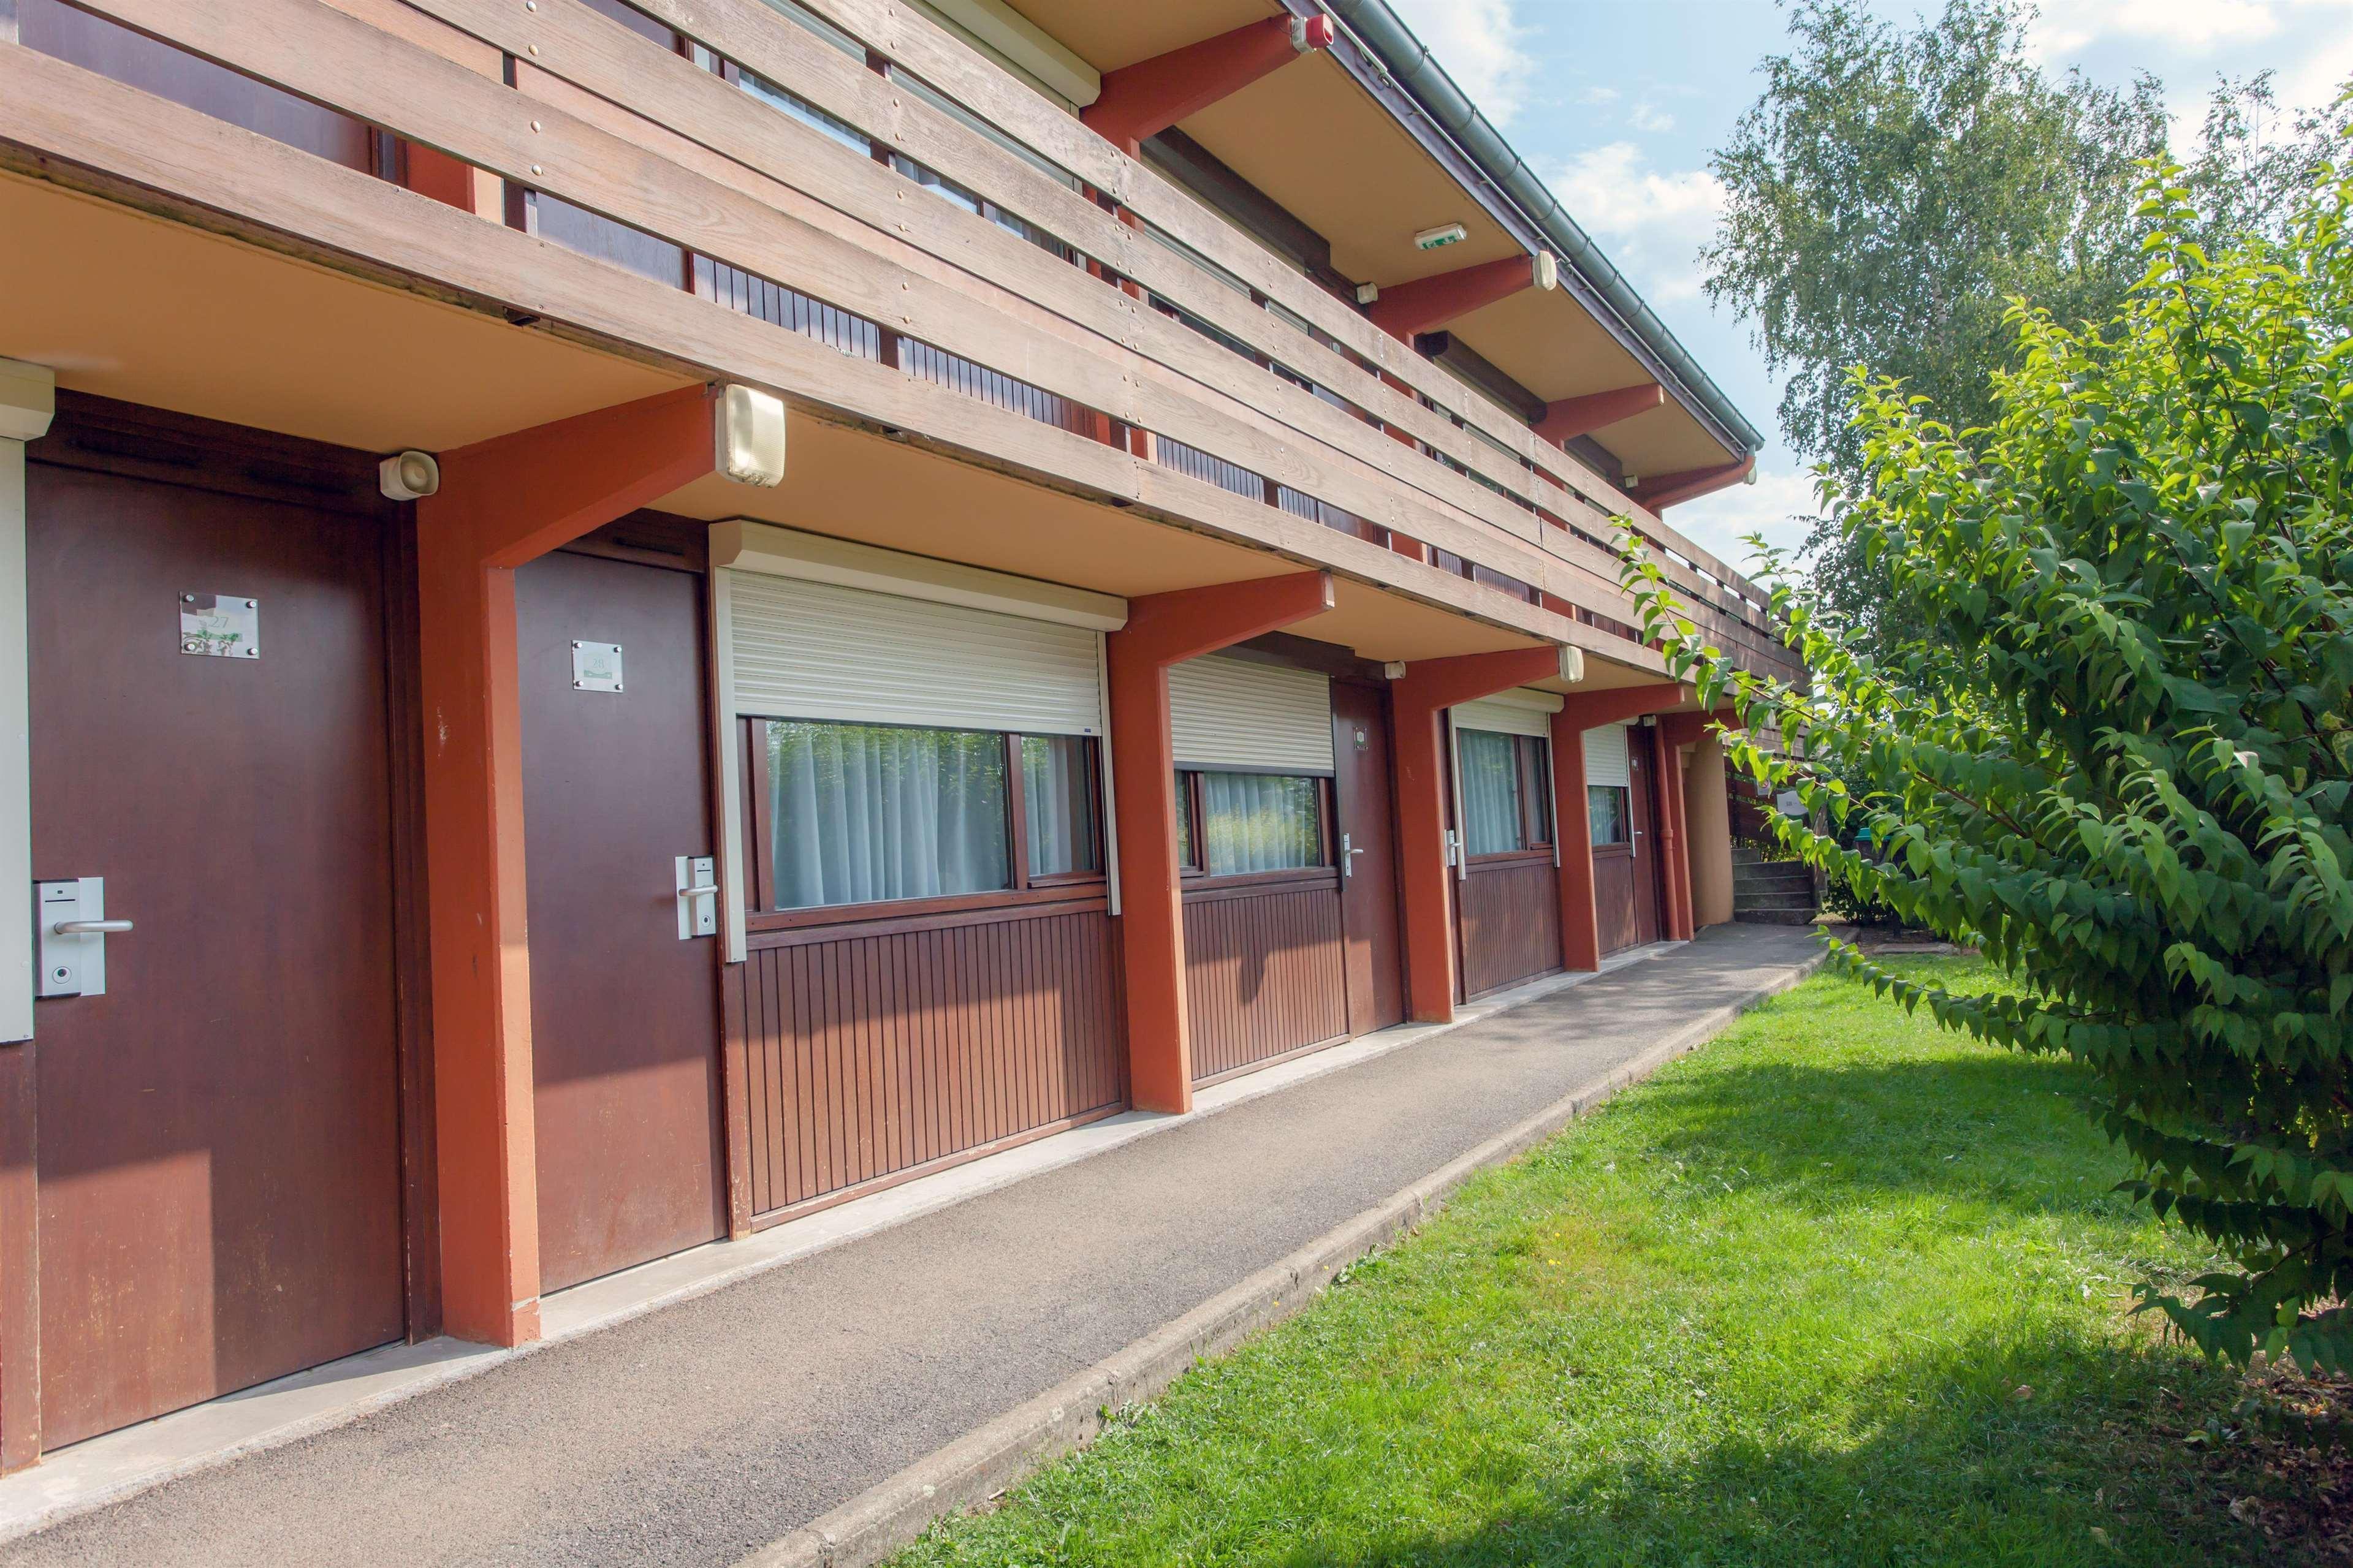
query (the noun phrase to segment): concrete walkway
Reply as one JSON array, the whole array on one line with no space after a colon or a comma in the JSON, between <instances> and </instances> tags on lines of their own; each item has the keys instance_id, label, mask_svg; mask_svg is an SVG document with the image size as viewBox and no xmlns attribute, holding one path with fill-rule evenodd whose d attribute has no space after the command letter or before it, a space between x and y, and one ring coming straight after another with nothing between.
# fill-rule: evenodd
<instances>
[{"instance_id":1,"label":"concrete walkway","mask_svg":"<svg viewBox=\"0 0 2353 1568\"><path fill-rule=\"evenodd\" d=\"M1564 1097L1588 1088L1694 1020L1787 978L1818 951L1805 929L1739 926L1452 1032L1127 1144L421 1395L356 1424L192 1477L0 1548L0 1560L29 1564L331 1563L341 1564L731 1563L1144 1336Z\"/></svg>"}]
</instances>

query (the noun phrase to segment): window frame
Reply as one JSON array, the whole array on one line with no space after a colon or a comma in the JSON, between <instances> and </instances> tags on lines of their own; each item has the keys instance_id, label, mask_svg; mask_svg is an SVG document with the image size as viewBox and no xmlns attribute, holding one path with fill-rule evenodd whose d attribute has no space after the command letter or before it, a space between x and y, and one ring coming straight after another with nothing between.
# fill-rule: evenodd
<instances>
[{"instance_id":1,"label":"window frame","mask_svg":"<svg viewBox=\"0 0 2353 1568\"><path fill-rule=\"evenodd\" d=\"M1556 859L1557 823L1550 795L1552 784L1548 738L1489 730L1482 732L1500 735L1513 742L1514 764L1517 775L1521 847L1481 854L1469 853L1466 846L1463 858L1466 870L1474 871ZM1459 740L1452 761L1460 768Z\"/></svg>"},{"instance_id":2,"label":"window frame","mask_svg":"<svg viewBox=\"0 0 2353 1568\"><path fill-rule=\"evenodd\" d=\"M740 713L735 720L743 760L745 931L747 934L1052 904L1107 904L1108 884L1102 740L1094 736L1059 737L1083 741L1088 787L1092 791L1095 869L1048 874L1031 872L1027 823L1025 767L1020 745L1024 731L965 731L996 735L1002 743L1008 773L1005 805L1009 888L968 893L781 909L774 908L776 826L768 775L765 726L770 723L860 723L863 721ZM874 724L862 727L919 730L958 729L958 725Z\"/></svg>"},{"instance_id":3,"label":"window frame","mask_svg":"<svg viewBox=\"0 0 2353 1568\"><path fill-rule=\"evenodd\" d=\"M1618 819L1627 837L1604 842L1592 842L1588 847L1594 853L1631 854L1633 829L1630 786L1616 784L1588 784L1588 797L1593 792L1607 790L1616 793L1622 799ZM1588 823L1593 819L1588 798Z\"/></svg>"},{"instance_id":4,"label":"window frame","mask_svg":"<svg viewBox=\"0 0 2353 1568\"><path fill-rule=\"evenodd\" d=\"M1229 889L1249 890L1284 885L1337 885L1339 872L1335 854L1335 798L1333 777L1322 774L1270 773L1264 770L1177 767L1175 771L1178 793L1177 808L1187 826L1192 855L1189 862L1185 856L1185 837L1177 845L1180 893L1208 895ZM1201 777L1208 773L1259 773L1269 777L1307 778L1315 782L1319 863L1312 866L1253 872L1210 874L1206 866L1206 820Z\"/></svg>"}]
</instances>

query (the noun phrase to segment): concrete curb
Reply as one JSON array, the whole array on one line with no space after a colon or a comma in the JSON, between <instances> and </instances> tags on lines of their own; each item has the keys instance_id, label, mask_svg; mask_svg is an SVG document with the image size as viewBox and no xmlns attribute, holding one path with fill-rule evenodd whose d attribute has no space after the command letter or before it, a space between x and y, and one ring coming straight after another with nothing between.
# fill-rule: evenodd
<instances>
[{"instance_id":1,"label":"concrete curb","mask_svg":"<svg viewBox=\"0 0 2353 1568\"><path fill-rule=\"evenodd\" d=\"M1222 1353L1301 1310L1345 1268L1437 1214L1471 1175L1512 1160L1667 1063L1697 1048L1763 1001L1795 987L1824 962L1819 952L1798 963L1788 973L1687 1024L1636 1057L1195 1309L1031 1400L968 1433L836 1509L740 1560L739 1568L869 1568L913 1542L934 1521L987 1500L1053 1459L1090 1444L1102 1431L1105 1413L1157 1396L1196 1363Z\"/></svg>"}]
</instances>

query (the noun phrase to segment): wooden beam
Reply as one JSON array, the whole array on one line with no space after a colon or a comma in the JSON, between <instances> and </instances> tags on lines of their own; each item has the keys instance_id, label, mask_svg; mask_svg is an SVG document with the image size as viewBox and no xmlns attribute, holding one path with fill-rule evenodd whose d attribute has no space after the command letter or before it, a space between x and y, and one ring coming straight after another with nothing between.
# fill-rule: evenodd
<instances>
[{"instance_id":1,"label":"wooden beam","mask_svg":"<svg viewBox=\"0 0 2353 1568\"><path fill-rule=\"evenodd\" d=\"M1663 387L1655 383L1646 383L1553 402L1534 426L1535 434L1549 441L1565 442L1664 405L1666 398Z\"/></svg>"},{"instance_id":2,"label":"wooden beam","mask_svg":"<svg viewBox=\"0 0 2353 1568\"><path fill-rule=\"evenodd\" d=\"M1637 502L1655 511L1746 480L1755 468L1756 457L1753 453L1736 462L1719 466L1643 478L1630 493Z\"/></svg>"},{"instance_id":3,"label":"wooden beam","mask_svg":"<svg viewBox=\"0 0 2353 1568\"><path fill-rule=\"evenodd\" d=\"M1674 682L1662 682L1589 692L1573 692L1567 697L1562 712L1563 721L1582 731L1651 714L1663 713L1693 699L1693 688Z\"/></svg>"},{"instance_id":4,"label":"wooden beam","mask_svg":"<svg viewBox=\"0 0 2353 1568\"><path fill-rule=\"evenodd\" d=\"M1409 345L1418 333L1434 331L1482 308L1531 288L1548 289L1556 286L1556 267L1548 257L1513 256L1383 288L1367 313L1375 325Z\"/></svg>"},{"instance_id":5,"label":"wooden beam","mask_svg":"<svg viewBox=\"0 0 2353 1568\"><path fill-rule=\"evenodd\" d=\"M1193 1078L1176 838L1176 802L1167 675L1169 667L1324 612L1334 605L1334 585L1327 572L1308 572L1130 599L1128 623L1105 637L1112 714L1110 737L1121 900L1120 919L1131 1103L1135 1109L1180 1113L1191 1109Z\"/></svg>"},{"instance_id":6,"label":"wooden beam","mask_svg":"<svg viewBox=\"0 0 2353 1568\"><path fill-rule=\"evenodd\" d=\"M1280 16L1250 24L1104 74L1097 100L1081 112L1084 122L1131 157L1139 156L1141 142L1281 68L1301 55L1329 47L1336 31L1330 16L1305 18Z\"/></svg>"}]
</instances>

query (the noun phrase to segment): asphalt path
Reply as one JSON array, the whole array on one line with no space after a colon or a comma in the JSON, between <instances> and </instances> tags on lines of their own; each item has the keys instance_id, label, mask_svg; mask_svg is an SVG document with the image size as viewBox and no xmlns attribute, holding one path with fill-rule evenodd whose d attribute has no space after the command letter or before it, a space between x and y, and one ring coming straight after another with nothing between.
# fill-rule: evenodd
<instances>
[{"instance_id":1,"label":"asphalt path","mask_svg":"<svg viewBox=\"0 0 2353 1568\"><path fill-rule=\"evenodd\" d=\"M1505 1013L1043 1174L405 1402L353 1425L203 1473L0 1548L0 1562L34 1565L97 1564L724 1564L820 1515L936 1448L1142 1337L1567 1095L1591 1085L1687 1023L1787 974L1816 949L1806 929L1735 926Z\"/></svg>"}]
</instances>

